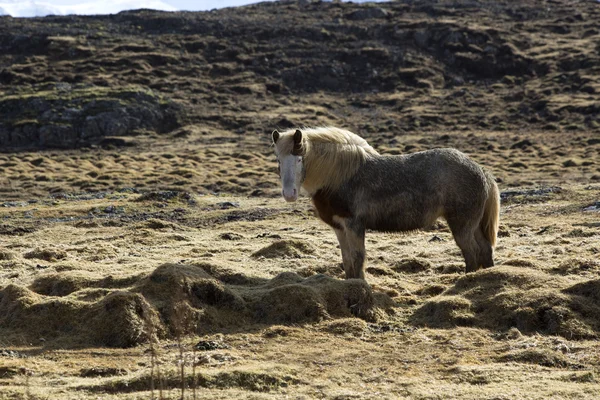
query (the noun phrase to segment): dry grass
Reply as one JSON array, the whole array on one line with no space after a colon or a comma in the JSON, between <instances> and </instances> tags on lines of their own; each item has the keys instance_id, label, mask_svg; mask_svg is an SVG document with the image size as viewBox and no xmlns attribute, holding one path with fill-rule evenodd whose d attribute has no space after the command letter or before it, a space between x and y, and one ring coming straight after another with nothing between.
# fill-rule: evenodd
<instances>
[{"instance_id":1,"label":"dry grass","mask_svg":"<svg viewBox=\"0 0 600 400\"><path fill-rule=\"evenodd\" d=\"M82 17L3 20L2 85L4 139L37 131L51 119L72 116L67 103L46 113L29 107L75 94L87 103L125 90L125 98L151 87L160 105L174 100L183 106L187 118L177 130L159 135L142 129L118 133L136 136L107 138L99 148L0 153L0 399L172 399L185 398L234 399L597 399L600 392L600 241L600 143L597 4L565 1L477 2L477 7L450 2L392 2L381 6L389 11L386 18L354 19L368 5L288 2L199 14L127 13L116 17ZM306 197L291 206L281 200L270 131L304 125L335 125L360 133L380 154L398 154L440 147L456 147L494 172L503 194L496 267L465 276L462 257L445 223L405 235L367 233L367 284L342 280L341 258L334 233L315 218ZM213 36L202 33L213 26L224 33Z\"/></svg>"},{"instance_id":2,"label":"dry grass","mask_svg":"<svg viewBox=\"0 0 600 400\"><path fill-rule=\"evenodd\" d=\"M427 231L401 235L370 232L367 236L368 265L367 278L374 291L357 281L343 281L335 235L313 216L307 198L288 206L278 198L229 196L162 191L141 194L129 191L38 198L29 203L27 192L1 210L3 248L0 259L1 390L5 398L149 398L152 386L155 397L180 398L183 381L186 398L206 398L281 398L287 396L334 398L434 398L444 392L444 398L593 398L600 388L599 308L597 211L583 211L597 200L600 187L565 183L560 179L552 183L562 190L510 190L502 208L501 235L496 254L497 267L465 276L460 254L444 222ZM500 176L503 157L486 155L487 165ZM216 151L231 175L240 168ZM254 166L259 171L269 169L269 157L264 155L264 166ZM508 174L506 185L519 181ZM274 187L278 186L273 175L266 175ZM123 154L121 158L141 158L135 154ZM542 167L531 167L533 177ZM57 155L59 167L67 161Z\"/></svg>"}]
</instances>

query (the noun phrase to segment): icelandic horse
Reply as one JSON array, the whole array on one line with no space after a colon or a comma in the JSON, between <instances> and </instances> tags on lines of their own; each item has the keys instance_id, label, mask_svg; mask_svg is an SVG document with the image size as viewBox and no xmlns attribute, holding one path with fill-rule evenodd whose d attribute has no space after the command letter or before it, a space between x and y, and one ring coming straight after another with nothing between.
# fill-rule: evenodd
<instances>
[{"instance_id":1,"label":"icelandic horse","mask_svg":"<svg viewBox=\"0 0 600 400\"><path fill-rule=\"evenodd\" d=\"M442 148L401 155L380 155L362 138L349 131L333 127L293 129L282 132L274 131L272 135L282 186L282 196L289 202L297 201L301 186L310 194L319 218L333 228L339 241L346 278L364 279L365 247L365 231L403 232L428 227L440 216L446 220L466 262L466 273L494 266L493 253L498 231L500 202L497 184L491 174L458 150L449 148Z\"/></svg>"}]
</instances>

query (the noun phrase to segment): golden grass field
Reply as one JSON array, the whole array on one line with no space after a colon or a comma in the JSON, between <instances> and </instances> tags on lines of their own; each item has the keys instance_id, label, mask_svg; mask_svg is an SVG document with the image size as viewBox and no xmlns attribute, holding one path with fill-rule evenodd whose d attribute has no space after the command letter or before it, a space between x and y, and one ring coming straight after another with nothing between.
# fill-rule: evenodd
<instances>
[{"instance_id":1,"label":"golden grass field","mask_svg":"<svg viewBox=\"0 0 600 400\"><path fill-rule=\"evenodd\" d=\"M159 12L140 10L105 16L0 17L0 400L143 399L599 399L600 391L600 4L594 0L504 1L401 0L374 4L313 0L272 2L207 12ZM366 281L344 280L335 233L316 218L306 195L291 205L282 200L270 133L275 129L335 125L363 136L380 154L401 154L441 147L457 148L494 173L502 197L496 267L465 275L462 256L443 220L425 230L403 234L367 233Z\"/></svg>"},{"instance_id":2,"label":"golden grass field","mask_svg":"<svg viewBox=\"0 0 600 400\"><path fill-rule=\"evenodd\" d=\"M124 399L181 397L181 364L184 368L185 398L295 398L594 399L600 391L599 185L589 178L599 172L599 146L583 133L574 138L527 132L518 136L497 132L446 133L399 138L400 143L422 149L450 145L465 151L496 174L503 195L499 242L496 249L496 267L465 276L461 255L443 220L429 230L403 234L367 233L367 284L344 280L335 234L315 217L308 197L290 205L280 198L274 156L266 138L240 146L194 144L194 134L184 140L156 140L138 147L114 150L21 152L0 156L5 201L0 209L2 249L0 253L0 397L8 399ZM212 183L231 187L230 194L215 194L203 188ZM79 192L70 185L87 179L96 191ZM524 149L509 145L526 137L532 143ZM175 192L178 180L186 180L187 191ZM382 153L394 151L390 147L376 146Z\"/></svg>"}]
</instances>

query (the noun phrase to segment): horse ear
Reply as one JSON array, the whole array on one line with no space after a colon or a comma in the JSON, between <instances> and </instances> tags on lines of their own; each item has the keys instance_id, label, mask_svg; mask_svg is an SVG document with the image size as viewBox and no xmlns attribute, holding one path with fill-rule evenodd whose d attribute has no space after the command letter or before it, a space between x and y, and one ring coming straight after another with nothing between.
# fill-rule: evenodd
<instances>
[{"instance_id":1,"label":"horse ear","mask_svg":"<svg viewBox=\"0 0 600 400\"><path fill-rule=\"evenodd\" d=\"M296 130L294 135L293 138L294 143L293 147L292 154L297 155L302 155L303 151L302 140L302 133L300 130Z\"/></svg>"},{"instance_id":2,"label":"horse ear","mask_svg":"<svg viewBox=\"0 0 600 400\"><path fill-rule=\"evenodd\" d=\"M276 130L275 129L272 133L273 144L274 143L276 143L280 136L280 133Z\"/></svg>"}]
</instances>

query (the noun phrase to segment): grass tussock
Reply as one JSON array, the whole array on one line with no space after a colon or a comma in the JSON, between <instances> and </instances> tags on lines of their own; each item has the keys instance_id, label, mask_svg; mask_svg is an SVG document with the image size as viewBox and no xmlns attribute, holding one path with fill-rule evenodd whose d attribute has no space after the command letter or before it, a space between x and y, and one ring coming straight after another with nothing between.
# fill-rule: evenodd
<instances>
[{"instance_id":1,"label":"grass tussock","mask_svg":"<svg viewBox=\"0 0 600 400\"><path fill-rule=\"evenodd\" d=\"M569 359L565 354L547 349L541 349L530 348L526 349L521 349L508 352L497 357L497 361L504 362L513 362L531 364L554 368L581 368L581 364L575 362Z\"/></svg>"},{"instance_id":2,"label":"grass tussock","mask_svg":"<svg viewBox=\"0 0 600 400\"><path fill-rule=\"evenodd\" d=\"M572 285L568 280L541 272L514 267L499 267L464 276L440 295L429 300L418 309L411 318L416 325L438 327L471 326L505 331L514 326L526 334L539 333L563 336L569 339L586 339L597 338L600 331L600 307L597 302L600 297L600 285L597 280L593 280Z\"/></svg>"},{"instance_id":3,"label":"grass tussock","mask_svg":"<svg viewBox=\"0 0 600 400\"><path fill-rule=\"evenodd\" d=\"M259 250L253 253L252 256L256 258L263 257L268 259L273 258L301 258L314 253L314 249L309 244L302 241L294 240L281 240L275 242L270 245Z\"/></svg>"},{"instance_id":4,"label":"grass tussock","mask_svg":"<svg viewBox=\"0 0 600 400\"><path fill-rule=\"evenodd\" d=\"M154 336L175 338L212 329L238 328L252 324L303 323L356 316L367 319L374 319L375 298L369 285L359 280L340 280L319 274L305 279L293 273L285 273L265 281L246 281L244 286L231 285L210 274L207 270L220 270L205 265L163 264L146 276L135 276L117 281L102 279L76 272L42 275L28 288L12 285L0 290L0 325L27 337L63 340L71 339L83 344L117 347L131 347L148 341ZM389 303L379 301L378 306L391 307Z\"/></svg>"},{"instance_id":5,"label":"grass tussock","mask_svg":"<svg viewBox=\"0 0 600 400\"><path fill-rule=\"evenodd\" d=\"M185 375L183 382L186 387L194 387L222 389L236 388L256 392L268 392L300 383L300 380L290 373L260 370L235 369L215 373L201 372L195 375ZM149 390L153 377L148 373L144 373L135 377L109 379L98 385L81 386L79 389L92 392L119 393L141 392ZM181 387L182 382L179 372L173 369L167 369L162 372L160 382L163 390L176 389Z\"/></svg>"},{"instance_id":6,"label":"grass tussock","mask_svg":"<svg viewBox=\"0 0 600 400\"><path fill-rule=\"evenodd\" d=\"M37 248L33 250L24 254L23 257L27 259L37 259L50 262L53 262L67 258L67 254L64 250L60 249L44 248Z\"/></svg>"}]
</instances>

